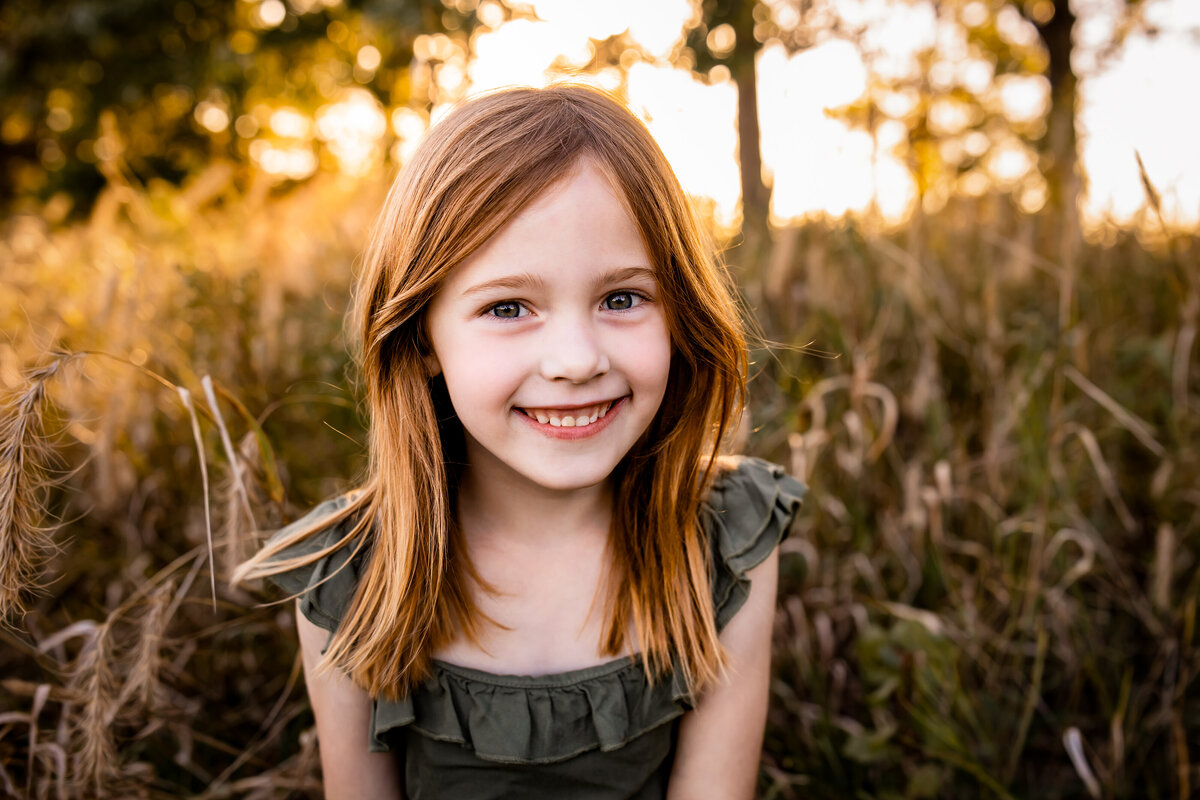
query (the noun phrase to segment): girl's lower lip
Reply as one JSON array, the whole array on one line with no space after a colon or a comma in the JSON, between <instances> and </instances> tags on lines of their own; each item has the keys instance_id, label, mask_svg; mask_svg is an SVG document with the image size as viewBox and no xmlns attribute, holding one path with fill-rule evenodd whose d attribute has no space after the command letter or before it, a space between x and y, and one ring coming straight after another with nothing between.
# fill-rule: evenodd
<instances>
[{"instance_id":1,"label":"girl's lower lip","mask_svg":"<svg viewBox=\"0 0 1200 800\"><path fill-rule=\"evenodd\" d=\"M628 395L614 402L605 416L599 418L593 423L580 427L557 427L547 423L542 423L526 414L521 410L514 408L513 412L522 420L538 432L549 437L564 440L574 440L588 438L597 434L610 424L613 419L628 400Z\"/></svg>"}]
</instances>

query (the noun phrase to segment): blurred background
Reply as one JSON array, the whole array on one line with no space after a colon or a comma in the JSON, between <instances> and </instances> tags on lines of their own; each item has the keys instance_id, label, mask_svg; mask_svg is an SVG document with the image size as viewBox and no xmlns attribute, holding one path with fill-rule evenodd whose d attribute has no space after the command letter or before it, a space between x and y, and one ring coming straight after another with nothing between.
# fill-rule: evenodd
<instances>
[{"instance_id":1,"label":"blurred background","mask_svg":"<svg viewBox=\"0 0 1200 800\"><path fill-rule=\"evenodd\" d=\"M784 546L771 707L758 790L766 798L1189 798L1200 788L1200 692L1196 692L1200 476L1199 253L1200 5L1192 0L552 0L523 4L493 0L8 0L0 9L0 634L0 788L13 797L320 797L319 765L288 606L266 587L229 588L228 571L270 530L353 483L363 466L364 430L342 328L352 274L389 183L430 124L455 103L486 88L566 79L594 83L623 97L659 140L740 284L746 313L768 340L755 346L746 451L783 463L812 487L804 513Z\"/></svg>"}]
</instances>

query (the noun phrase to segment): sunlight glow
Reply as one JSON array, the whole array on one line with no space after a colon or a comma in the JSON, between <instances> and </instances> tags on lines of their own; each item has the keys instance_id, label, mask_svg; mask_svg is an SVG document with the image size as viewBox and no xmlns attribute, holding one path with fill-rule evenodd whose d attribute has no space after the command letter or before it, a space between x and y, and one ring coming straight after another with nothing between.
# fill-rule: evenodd
<instances>
[{"instance_id":1,"label":"sunlight glow","mask_svg":"<svg viewBox=\"0 0 1200 800\"><path fill-rule=\"evenodd\" d=\"M691 14L692 8L688 0L656 0L650 3L643 0L607 0L602 3L580 3L576 0L536 0L533 5L539 18L550 24L557 35L567 37L573 41L586 41L588 37L602 39L628 30L631 36L655 55L666 55L680 36L683 24Z\"/></svg>"},{"instance_id":2,"label":"sunlight glow","mask_svg":"<svg viewBox=\"0 0 1200 800\"><path fill-rule=\"evenodd\" d=\"M957 134L975 122L974 107L951 96L942 96L935 99L930 106L928 113L928 121L931 132L939 136Z\"/></svg>"},{"instance_id":3,"label":"sunlight glow","mask_svg":"<svg viewBox=\"0 0 1200 800\"><path fill-rule=\"evenodd\" d=\"M1200 109L1190 96L1181 95L1181 81L1200 74L1200 51L1181 37L1162 36L1153 40L1138 35L1128 40L1123 56L1110 70L1085 82L1082 89L1084 100L1078 122L1082 158L1089 177L1084 219L1094 224L1107 217L1120 224L1128 224L1138 216L1146 200L1134 153L1141 154L1148 176L1162 198L1164 216L1178 224L1193 226L1200 223L1200 151L1195 144L1200 126Z\"/></svg>"},{"instance_id":4,"label":"sunlight glow","mask_svg":"<svg viewBox=\"0 0 1200 800\"><path fill-rule=\"evenodd\" d=\"M356 57L356 65L360 68L366 71L373 72L377 70L381 63L381 53L374 45L366 45L358 50Z\"/></svg>"},{"instance_id":5,"label":"sunlight glow","mask_svg":"<svg viewBox=\"0 0 1200 800\"><path fill-rule=\"evenodd\" d=\"M311 120L302 112L292 107L282 107L270 112L270 127L278 136L296 139L305 139L310 135L312 126Z\"/></svg>"},{"instance_id":6,"label":"sunlight glow","mask_svg":"<svg viewBox=\"0 0 1200 800\"><path fill-rule=\"evenodd\" d=\"M257 21L263 28L272 28L278 26L284 21L287 12L283 3L279 0L264 0L257 8Z\"/></svg>"},{"instance_id":7,"label":"sunlight glow","mask_svg":"<svg viewBox=\"0 0 1200 800\"><path fill-rule=\"evenodd\" d=\"M871 73L884 80L907 81L921 73L917 55L936 45L938 55L926 74L930 85L942 95L928 112L941 157L950 167L981 157L982 165L950 181L966 194L979 195L997 186L1011 190L1022 208L1032 213L1046 202L1046 185L1036 170L1036 156L1025 142L970 128L981 124L976 108L948 96L963 89L979 97L988 112L1003 115L1025 136L1036 136L1049 104L1049 84L1043 76L1002 74L969 43L966 27L990 24L987 2L965 2L954 19L939 19L931 0L840 0L837 12L852 26L863 27L862 48L834 38L791 56L779 45L765 45L758 59L761 144L765 172L773 186L772 218L781 223L814 215L838 215L874 209L888 222L900 223L916 202L916 183L902 159L908 148L906 123L918 112L921 94L911 86L872 94L886 118L877 122L876 139L828 113L862 101ZM1182 35L1129 36L1124 56L1094 76L1086 71L1097 63L1096 51L1111 37L1115 19L1102 9L1079 18L1077 55L1081 78L1080 157L1088 179L1084 220L1111 219L1125 225L1143 211L1145 197L1132 153L1137 149L1163 198L1165 213L1180 223L1195 224L1200 216L1200 151L1191 142L1200 126L1200 109L1179 97L1179 76L1200 75L1200 51ZM421 36L415 45L418 59L441 62L433 77L440 92L432 117L436 120L458 97L508 85L542 85L564 76L617 90L622 76L614 67L592 76L573 73L596 55L596 41L625 32L649 52L662 57L670 52L692 10L688 0L616 0L598 5L564 0L537 0L530 5L538 19L518 19L502 24L487 0L479 8L489 27L473 37L475 56L469 63L447 36ZM728 226L736 219L739 184L736 159L736 92L725 69L707 87L686 70L627 62L627 87L629 104L646 121L689 192L712 199L717 223ZM1144 13L1160 30L1186 30L1188 15L1200 18L1200 4L1190 0L1149 0ZM1037 31L1018 11L1006 5L995 19L998 36L1015 48L1036 45ZM427 121L397 110L391 117L398 155L406 158ZM924 199L931 210L945 203L944 186ZM728 46L728 30L709 31L713 47ZM772 2L772 14L783 24L790 6Z\"/></svg>"},{"instance_id":8,"label":"sunlight glow","mask_svg":"<svg viewBox=\"0 0 1200 800\"><path fill-rule=\"evenodd\" d=\"M1050 90L1049 81L1042 76L1001 75L997 77L992 90L994 97L991 102L1010 119L1019 122L1034 122L1043 116L1048 109L1050 101Z\"/></svg>"},{"instance_id":9,"label":"sunlight glow","mask_svg":"<svg viewBox=\"0 0 1200 800\"><path fill-rule=\"evenodd\" d=\"M398 108L391 113L391 125L393 132L397 138L392 151L393 160L403 165L411 158L427 128L427 121L421 113L409 108Z\"/></svg>"},{"instance_id":10,"label":"sunlight glow","mask_svg":"<svg viewBox=\"0 0 1200 800\"><path fill-rule=\"evenodd\" d=\"M1025 145L1013 136L993 145L988 153L985 166L988 173L1001 188L1012 188L1022 180L1035 166L1035 156Z\"/></svg>"},{"instance_id":11,"label":"sunlight glow","mask_svg":"<svg viewBox=\"0 0 1200 800\"><path fill-rule=\"evenodd\" d=\"M198 123L211 132L218 133L227 129L230 122L229 114L225 108L209 101L203 101L195 107L194 116Z\"/></svg>"},{"instance_id":12,"label":"sunlight glow","mask_svg":"<svg viewBox=\"0 0 1200 800\"><path fill-rule=\"evenodd\" d=\"M586 33L560 28L545 22L517 19L502 26L498 30L480 35L475 40L476 57L470 65L468 73L472 92L480 92L512 85L544 86L548 81L547 70L557 57L575 64L583 64L592 56Z\"/></svg>"},{"instance_id":13,"label":"sunlight glow","mask_svg":"<svg viewBox=\"0 0 1200 800\"><path fill-rule=\"evenodd\" d=\"M871 55L873 68L883 76L894 79L913 77L920 70L915 54L936 44L938 31L934 9L930 2L914 2L910 4L889 3L882 0L870 0L849 5L856 12L851 15L852 24L867 26L863 36L863 50ZM843 13L843 6L839 4L839 13Z\"/></svg>"},{"instance_id":14,"label":"sunlight glow","mask_svg":"<svg viewBox=\"0 0 1200 800\"><path fill-rule=\"evenodd\" d=\"M629 104L644 120L678 175L683 188L690 194L713 198L716 202L714 212L717 225L731 227L736 217L740 182L736 164L737 131L733 122L737 100L732 84L705 86L685 71L636 63L629 71Z\"/></svg>"},{"instance_id":15,"label":"sunlight glow","mask_svg":"<svg viewBox=\"0 0 1200 800\"><path fill-rule=\"evenodd\" d=\"M309 177L316 172L318 165L317 158L309 146L302 145L294 146L278 146L261 138L249 143L249 153L252 160L265 172L271 175L297 180Z\"/></svg>"},{"instance_id":16,"label":"sunlight glow","mask_svg":"<svg viewBox=\"0 0 1200 800\"><path fill-rule=\"evenodd\" d=\"M387 131L388 121L379 102L368 90L356 89L348 92L341 101L318 109L316 116L316 130L318 138L325 142L329 150L336 158L342 171L352 175L362 175L382 159L382 138Z\"/></svg>"},{"instance_id":17,"label":"sunlight glow","mask_svg":"<svg viewBox=\"0 0 1200 800\"><path fill-rule=\"evenodd\" d=\"M767 46L759 58L759 95L763 158L768 172L773 176L773 217L781 223L812 217L865 211L874 204L887 221L904 217L915 198L915 185L905 166L889 153L907 134L902 122L885 123L878 144L866 132L853 130L844 121L830 117L826 110L854 103L866 90L867 74L860 55L848 42L831 41L789 57L781 46ZM911 108L914 98L897 98L896 109L901 115Z\"/></svg>"}]
</instances>

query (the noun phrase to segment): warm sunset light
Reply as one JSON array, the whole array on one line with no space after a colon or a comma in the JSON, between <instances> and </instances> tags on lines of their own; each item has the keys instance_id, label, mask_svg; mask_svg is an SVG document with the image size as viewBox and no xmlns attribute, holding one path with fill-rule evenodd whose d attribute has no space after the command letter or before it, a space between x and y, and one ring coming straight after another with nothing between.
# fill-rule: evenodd
<instances>
[{"instance_id":1,"label":"warm sunset light","mask_svg":"<svg viewBox=\"0 0 1200 800\"><path fill-rule=\"evenodd\" d=\"M1200 0L0 0L0 789L6 797L306 800L337 797L846 800L1171 800L1200 796L1200 146Z\"/></svg>"},{"instance_id":2,"label":"warm sunset light","mask_svg":"<svg viewBox=\"0 0 1200 800\"><path fill-rule=\"evenodd\" d=\"M838 216L875 206L892 223L905 219L916 189L896 151L903 150L903 136L884 127L873 140L828 113L856 102L867 88L868 66L902 76L913 73L918 52L933 45L950 59L951 71L934 79L988 93L989 101L1015 122L1036 120L1046 110L1046 82L1038 76L993 76L989 63L970 57L961 30L937 25L931 5L859 0L838 5L855 23L872 26L867 39L870 59L851 43L834 39L790 57L782 47L767 45L759 58L759 102L765 167L774 180L772 215L780 222L816 214ZM1154 5L1153 19L1164 33L1153 42L1134 33L1123 56L1083 81L1082 162L1089 181L1084 209L1089 219L1128 223L1145 203L1133 150L1141 152L1151 178L1165 189L1164 210L1177 225L1200 223L1200 154L1192 144L1200 112L1174 95L1178 76L1200 74L1200 50L1187 42L1185 31L1195 26L1200 7L1185 0L1170 0ZM634 13L619 3L605 4L603 15L590 3L533 2L540 21L516 20L478 38L467 94L505 85L544 85L554 79L582 77L605 86L605 77L578 76L569 69L589 59L588 41L625 31L654 54L668 50L691 12L686 3L652 4L653 14ZM715 199L720 220L730 223L737 207L735 96L728 85L704 86L682 69L638 67L629 71L629 98L645 117L691 193ZM1033 154L1014 140L1000 140L987 160L986 177L1003 187L1018 186L1033 168ZM1002 32L1016 43L1030 44L1035 36L1032 25L1011 14L1000 15ZM965 110L944 102L930 111L944 133L963 128ZM1084 30L1093 37L1114 23L1098 10L1094 19L1084 15ZM1022 206L1036 211L1042 191L1034 185L1020 193ZM963 11L965 21L986 13L984 3L970 3ZM956 146L980 153L976 137ZM987 181L965 183L967 192L981 191Z\"/></svg>"},{"instance_id":3,"label":"warm sunset light","mask_svg":"<svg viewBox=\"0 0 1200 800\"><path fill-rule=\"evenodd\" d=\"M872 72L902 79L914 77L919 54L930 47L943 56L930 79L947 87L964 86L1016 124L1036 125L1047 108L1047 83L1036 75L993 75L990 63L972 56L962 29L938 23L929 3L901 4L865 0L838 7L851 23L866 27L865 48L835 37L794 55L768 42L758 58L763 166L773 183L771 216L780 224L813 216L837 216L874 210L895 225L908 217L918 192L904 159L908 148L904 125L883 121L871 136L836 113L863 100ZM1162 32L1153 42L1134 32L1119 58L1103 63L1082 82L1081 159L1089 180L1083 208L1087 220L1129 223L1144 206L1145 196L1133 152L1140 152L1149 175L1162 192L1164 214L1178 226L1200 223L1200 155L1190 144L1199 119L1193 105L1176 101L1174 76L1200 74L1200 53L1183 38L1197 11L1184 0L1164 0L1153 6L1153 20ZM545 0L531 4L538 18L501 22L475 36L471 58L453 39L439 35L417 37L416 58L437 64L435 84L440 104L508 85L544 85L553 80L582 80L615 90L622 80L614 68L587 74L578 70L594 56L594 41L623 32L660 59L668 55L691 11L687 2L591 4ZM717 220L732 226L738 209L736 91L726 80L704 85L689 72L666 64L632 63L625 78L628 97L663 146L689 192L713 200ZM974 107L946 95L929 107L929 124L942 136L941 157L951 164L986 155L980 172L960 178L958 190L976 195L991 185L1015 191L1021 207L1035 212L1045 200L1031 149L1012 136L991 141L976 130L954 138L973 122ZM360 174L385 131L380 121L390 112L401 149L418 138L417 118L402 109L378 110L360 94L320 109L319 135L348 173ZM306 174L311 160L272 145L259 145L254 156L265 169L295 178ZM293 108L271 112L269 127L281 137L304 140L313 121ZM1016 44L1028 46L1036 36L1029 22L1002 12L998 30ZM1083 60L1095 59L1087 45L1115 23L1100 11L1082 18ZM881 110L903 124L913 111L913 100L894 90L880 95ZM227 111L203 102L195 111L201 124L216 133L229 125ZM380 65L380 50L365 44L356 51L355 68L372 74ZM982 2L966 4L961 19L968 24L987 13ZM268 22L283 12L264 1L258 15Z\"/></svg>"}]
</instances>

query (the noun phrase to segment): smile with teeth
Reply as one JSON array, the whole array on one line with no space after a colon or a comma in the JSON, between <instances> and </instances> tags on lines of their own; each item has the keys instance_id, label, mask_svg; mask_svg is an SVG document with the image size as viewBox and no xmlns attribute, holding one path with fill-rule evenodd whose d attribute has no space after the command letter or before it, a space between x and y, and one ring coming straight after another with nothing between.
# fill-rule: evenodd
<instances>
[{"instance_id":1,"label":"smile with teeth","mask_svg":"<svg viewBox=\"0 0 1200 800\"><path fill-rule=\"evenodd\" d=\"M608 413L614 401L608 401L604 403L577 409L565 410L542 408L519 408L523 413L543 424L549 424L554 427L584 427L594 423Z\"/></svg>"}]
</instances>

